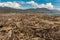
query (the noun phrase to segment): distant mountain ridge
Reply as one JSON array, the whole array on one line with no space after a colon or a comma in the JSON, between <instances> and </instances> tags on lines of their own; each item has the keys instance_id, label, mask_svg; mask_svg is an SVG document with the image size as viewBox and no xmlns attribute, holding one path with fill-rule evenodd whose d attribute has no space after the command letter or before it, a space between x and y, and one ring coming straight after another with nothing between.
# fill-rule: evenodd
<instances>
[{"instance_id":1,"label":"distant mountain ridge","mask_svg":"<svg viewBox=\"0 0 60 40\"><path fill-rule=\"evenodd\" d=\"M60 12L60 11L56 10L52 10L45 8L39 8L33 9L35 8L28 9L22 10L24 9L16 9L8 7L0 7L0 12L3 13L1 12L6 13L12 13L10 12L17 13L53 13Z\"/></svg>"}]
</instances>

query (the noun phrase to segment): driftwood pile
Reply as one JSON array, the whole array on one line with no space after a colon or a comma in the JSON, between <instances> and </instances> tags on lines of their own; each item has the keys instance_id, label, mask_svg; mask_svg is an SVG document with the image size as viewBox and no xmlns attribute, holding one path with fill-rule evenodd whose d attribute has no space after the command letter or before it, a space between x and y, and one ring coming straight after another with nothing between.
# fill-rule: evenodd
<instances>
[{"instance_id":1,"label":"driftwood pile","mask_svg":"<svg viewBox=\"0 0 60 40\"><path fill-rule=\"evenodd\" d=\"M59 21L60 17L58 16L47 16L39 14L0 14L0 40L60 40L60 19Z\"/></svg>"}]
</instances>

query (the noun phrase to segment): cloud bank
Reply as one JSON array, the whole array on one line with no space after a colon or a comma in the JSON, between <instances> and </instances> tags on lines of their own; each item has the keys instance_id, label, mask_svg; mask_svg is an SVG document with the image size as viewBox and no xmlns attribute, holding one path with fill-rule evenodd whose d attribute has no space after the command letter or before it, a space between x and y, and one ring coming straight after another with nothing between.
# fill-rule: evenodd
<instances>
[{"instance_id":1,"label":"cloud bank","mask_svg":"<svg viewBox=\"0 0 60 40\"><path fill-rule=\"evenodd\" d=\"M15 2L0 2L0 7L9 7L13 8L20 9L20 5L21 6L19 3Z\"/></svg>"},{"instance_id":2,"label":"cloud bank","mask_svg":"<svg viewBox=\"0 0 60 40\"><path fill-rule=\"evenodd\" d=\"M54 9L54 6L52 5L52 3L46 3L46 4L39 4L33 1L30 1L30 2L20 2L20 3L17 3L17 2L0 2L0 7L11 7L11 8L21 9L22 8L22 5L27 5L28 4L28 5L32 5L33 7L32 8L48 8L48 9ZM21 5L21 4L23 4ZM26 6L28 8L28 7ZM25 7L24 7L25 8Z\"/></svg>"},{"instance_id":3,"label":"cloud bank","mask_svg":"<svg viewBox=\"0 0 60 40\"><path fill-rule=\"evenodd\" d=\"M52 4L52 3L40 4L35 3L37 2L31 1L29 2L25 2L28 4L30 4L38 8L44 8L53 9L54 7Z\"/></svg>"}]
</instances>

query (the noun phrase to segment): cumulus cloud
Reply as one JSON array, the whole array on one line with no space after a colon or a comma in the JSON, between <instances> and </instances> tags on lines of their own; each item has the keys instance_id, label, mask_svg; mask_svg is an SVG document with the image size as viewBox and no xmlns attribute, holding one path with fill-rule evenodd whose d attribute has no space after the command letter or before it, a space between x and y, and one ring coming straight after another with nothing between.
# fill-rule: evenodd
<instances>
[{"instance_id":1,"label":"cumulus cloud","mask_svg":"<svg viewBox=\"0 0 60 40\"><path fill-rule=\"evenodd\" d=\"M60 12L60 8L55 8L55 10L59 10Z\"/></svg>"},{"instance_id":2,"label":"cumulus cloud","mask_svg":"<svg viewBox=\"0 0 60 40\"><path fill-rule=\"evenodd\" d=\"M9 7L13 8L20 9L20 5L21 6L19 3L15 2L0 2L0 7Z\"/></svg>"},{"instance_id":3,"label":"cumulus cloud","mask_svg":"<svg viewBox=\"0 0 60 40\"><path fill-rule=\"evenodd\" d=\"M34 6L38 6L38 4L33 1L29 1L31 2L27 2L25 3L30 4Z\"/></svg>"},{"instance_id":4,"label":"cumulus cloud","mask_svg":"<svg viewBox=\"0 0 60 40\"><path fill-rule=\"evenodd\" d=\"M30 4L38 8L44 8L53 9L54 7L52 4L52 3L40 4L35 3L37 2L31 1L29 2L25 2L28 4Z\"/></svg>"},{"instance_id":5,"label":"cumulus cloud","mask_svg":"<svg viewBox=\"0 0 60 40\"><path fill-rule=\"evenodd\" d=\"M26 2L22 1L18 2L21 4L26 4Z\"/></svg>"},{"instance_id":6,"label":"cumulus cloud","mask_svg":"<svg viewBox=\"0 0 60 40\"><path fill-rule=\"evenodd\" d=\"M40 8L44 8L53 9L55 7L50 3L45 3L47 4L41 4L37 6Z\"/></svg>"},{"instance_id":7,"label":"cumulus cloud","mask_svg":"<svg viewBox=\"0 0 60 40\"><path fill-rule=\"evenodd\" d=\"M29 4L33 6L33 8L44 8L53 9L54 7L52 4L52 3L40 4L37 3L33 1L25 2L21 1L21 2L16 3L18 2L0 2L0 7L9 7L18 9L25 8L25 5L23 8L22 5ZM26 8L28 8L27 5Z\"/></svg>"}]
</instances>

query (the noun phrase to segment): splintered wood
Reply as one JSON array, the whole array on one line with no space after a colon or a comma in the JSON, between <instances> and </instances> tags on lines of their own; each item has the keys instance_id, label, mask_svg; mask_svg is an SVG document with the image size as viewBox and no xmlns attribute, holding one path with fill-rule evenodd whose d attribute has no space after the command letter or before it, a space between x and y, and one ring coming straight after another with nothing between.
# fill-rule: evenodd
<instances>
[{"instance_id":1,"label":"splintered wood","mask_svg":"<svg viewBox=\"0 0 60 40\"><path fill-rule=\"evenodd\" d=\"M0 40L60 40L60 16L48 16L41 14L20 14L16 13L18 14L0 14Z\"/></svg>"}]
</instances>

